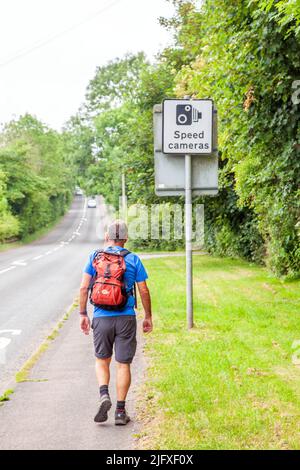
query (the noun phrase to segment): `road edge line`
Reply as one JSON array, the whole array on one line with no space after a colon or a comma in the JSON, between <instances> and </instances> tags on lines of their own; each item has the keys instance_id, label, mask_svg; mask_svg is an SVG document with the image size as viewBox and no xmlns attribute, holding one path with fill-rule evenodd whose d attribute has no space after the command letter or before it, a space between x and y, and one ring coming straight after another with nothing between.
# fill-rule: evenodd
<instances>
[{"instance_id":1,"label":"road edge line","mask_svg":"<svg viewBox=\"0 0 300 470\"><path fill-rule=\"evenodd\" d=\"M70 316L73 312L78 306L78 297L75 297L71 305L67 308L65 312L62 316L58 321L55 326L46 337L38 347L24 363L20 369L16 372L15 377L5 386L9 387L0 395L0 406L4 406L5 402L10 401L9 395L13 394L15 390L16 385L20 383L31 381L29 377L30 372L34 366L42 356L48 349L59 334L66 321L70 318Z\"/></svg>"},{"instance_id":2,"label":"road edge line","mask_svg":"<svg viewBox=\"0 0 300 470\"><path fill-rule=\"evenodd\" d=\"M76 297L73 302L68 308L66 312L62 317L57 323L50 333L40 345L34 353L28 358L20 369L15 375L16 384L28 381L31 381L28 377L30 372L35 364L36 364L43 354L57 337L61 329L72 313L78 305L78 297Z\"/></svg>"}]
</instances>

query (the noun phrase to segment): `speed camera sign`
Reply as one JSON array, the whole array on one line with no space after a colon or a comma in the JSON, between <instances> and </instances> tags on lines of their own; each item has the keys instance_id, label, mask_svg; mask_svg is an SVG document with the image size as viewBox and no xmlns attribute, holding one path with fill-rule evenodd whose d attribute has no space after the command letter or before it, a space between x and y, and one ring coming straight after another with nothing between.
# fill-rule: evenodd
<instances>
[{"instance_id":1,"label":"speed camera sign","mask_svg":"<svg viewBox=\"0 0 300 470\"><path fill-rule=\"evenodd\" d=\"M193 220L192 201L193 195L213 195L218 193L218 162L217 139L217 111L213 105L213 101L209 99L195 100L187 99L177 100L165 99L162 107L159 103L153 108L154 130L155 192L160 197L185 195L185 237L186 259L186 304L187 324L188 328L193 328L193 274L192 251L192 234Z\"/></svg>"},{"instance_id":2,"label":"speed camera sign","mask_svg":"<svg viewBox=\"0 0 300 470\"><path fill-rule=\"evenodd\" d=\"M213 153L212 143L213 139L213 103L211 99L185 100L166 99L163 103L163 153L170 154L209 154Z\"/></svg>"}]
</instances>

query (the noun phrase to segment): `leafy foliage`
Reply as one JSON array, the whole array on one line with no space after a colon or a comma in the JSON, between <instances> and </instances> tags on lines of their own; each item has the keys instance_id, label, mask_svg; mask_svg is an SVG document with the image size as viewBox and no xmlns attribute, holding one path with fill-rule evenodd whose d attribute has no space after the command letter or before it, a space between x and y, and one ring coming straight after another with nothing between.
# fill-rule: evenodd
<instances>
[{"instance_id":1,"label":"leafy foliage","mask_svg":"<svg viewBox=\"0 0 300 470\"><path fill-rule=\"evenodd\" d=\"M273 0L260 0L260 6L267 11L270 11L274 6L278 12L274 16L278 23L284 26L288 26L288 34L293 31L296 35L300 34L300 0L281 0L277 1Z\"/></svg>"},{"instance_id":2,"label":"leafy foliage","mask_svg":"<svg viewBox=\"0 0 300 470\"><path fill-rule=\"evenodd\" d=\"M19 234L19 226L18 221L9 211L6 195L7 188L6 183L6 176L4 172L0 170L0 242L2 242L7 238L11 238Z\"/></svg>"},{"instance_id":3,"label":"leafy foliage","mask_svg":"<svg viewBox=\"0 0 300 470\"><path fill-rule=\"evenodd\" d=\"M31 115L25 115L17 121L13 121L7 124L1 136L0 157L0 206L1 216L0 239L3 241L17 235L23 237L36 231L54 221L59 216L63 214L71 199L73 184L73 177L72 168L66 157L64 140L62 136L46 127Z\"/></svg>"},{"instance_id":4,"label":"leafy foliage","mask_svg":"<svg viewBox=\"0 0 300 470\"><path fill-rule=\"evenodd\" d=\"M300 269L299 246L299 120L300 108L292 102L293 85L299 79L300 61L298 27L299 23L298 0L290 1L253 0L248 1L205 0L200 7L196 1L172 0L176 10L173 19L160 19L161 24L174 32L174 45L164 50L152 65L147 62L143 54L129 55L111 62L106 66L98 68L88 87L86 103L77 118L84 123L79 133L88 134L93 143L84 147L81 159L87 192L101 192L116 208L121 191L121 173L125 172L129 202L148 204L163 201L154 195L152 107L166 97L212 97L219 111L220 185L219 195L214 198L199 198L205 205L206 245L211 252L223 255L240 256L259 262L264 262L279 275L298 276Z\"/></svg>"},{"instance_id":5,"label":"leafy foliage","mask_svg":"<svg viewBox=\"0 0 300 470\"><path fill-rule=\"evenodd\" d=\"M220 118L220 145L223 163L221 171L221 194L217 200L222 204L217 209L214 201L207 203L209 213L212 208L209 232L214 232L211 249L229 254L246 252L239 246L243 239L250 249L252 258L263 257L271 269L280 275L297 275L300 269L298 224L299 218L299 192L300 174L298 142L300 129L299 124L300 108L292 102L292 84L299 76L300 65L299 42L292 29L277 18L283 2L268 5L263 11L257 2L228 2L221 0L207 0L199 12L194 6L194 15L199 19L194 34L201 38L197 57L180 71L177 77L177 95L189 94L198 97L212 96L219 110ZM237 197L234 210L228 221L228 197L232 190ZM190 47L190 28L186 37L181 35L184 49ZM217 223L212 222L216 215L214 208L221 213ZM244 210L243 221L235 216L240 212L238 208ZM225 185L227 197L220 202ZM187 31L185 16L181 22ZM253 235L256 242L261 237L263 244L253 242ZM236 238L238 230L241 236Z\"/></svg>"}]
</instances>

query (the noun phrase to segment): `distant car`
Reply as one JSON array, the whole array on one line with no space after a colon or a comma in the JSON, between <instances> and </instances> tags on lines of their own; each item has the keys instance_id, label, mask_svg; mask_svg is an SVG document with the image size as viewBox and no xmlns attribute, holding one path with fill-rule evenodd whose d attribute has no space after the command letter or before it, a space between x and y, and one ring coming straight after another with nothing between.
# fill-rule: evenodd
<instances>
[{"instance_id":1,"label":"distant car","mask_svg":"<svg viewBox=\"0 0 300 470\"><path fill-rule=\"evenodd\" d=\"M83 192L82 189L77 187L75 191L75 195L82 196L83 196Z\"/></svg>"},{"instance_id":2,"label":"distant car","mask_svg":"<svg viewBox=\"0 0 300 470\"><path fill-rule=\"evenodd\" d=\"M90 199L87 204L88 208L96 208L96 200L94 199Z\"/></svg>"}]
</instances>

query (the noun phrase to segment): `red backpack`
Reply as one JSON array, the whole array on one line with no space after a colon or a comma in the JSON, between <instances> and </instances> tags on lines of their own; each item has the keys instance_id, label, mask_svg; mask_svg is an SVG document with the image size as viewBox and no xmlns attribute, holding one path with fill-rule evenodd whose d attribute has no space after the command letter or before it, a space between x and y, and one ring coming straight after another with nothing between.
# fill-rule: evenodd
<instances>
[{"instance_id":1,"label":"red backpack","mask_svg":"<svg viewBox=\"0 0 300 470\"><path fill-rule=\"evenodd\" d=\"M122 250L116 253L111 253L101 250L96 253L92 264L97 273L91 287L90 300L91 303L96 306L108 310L120 310L126 305L128 297L130 293L126 292L126 288L124 282L124 275L126 268L125 258L130 252L127 250Z\"/></svg>"}]
</instances>

